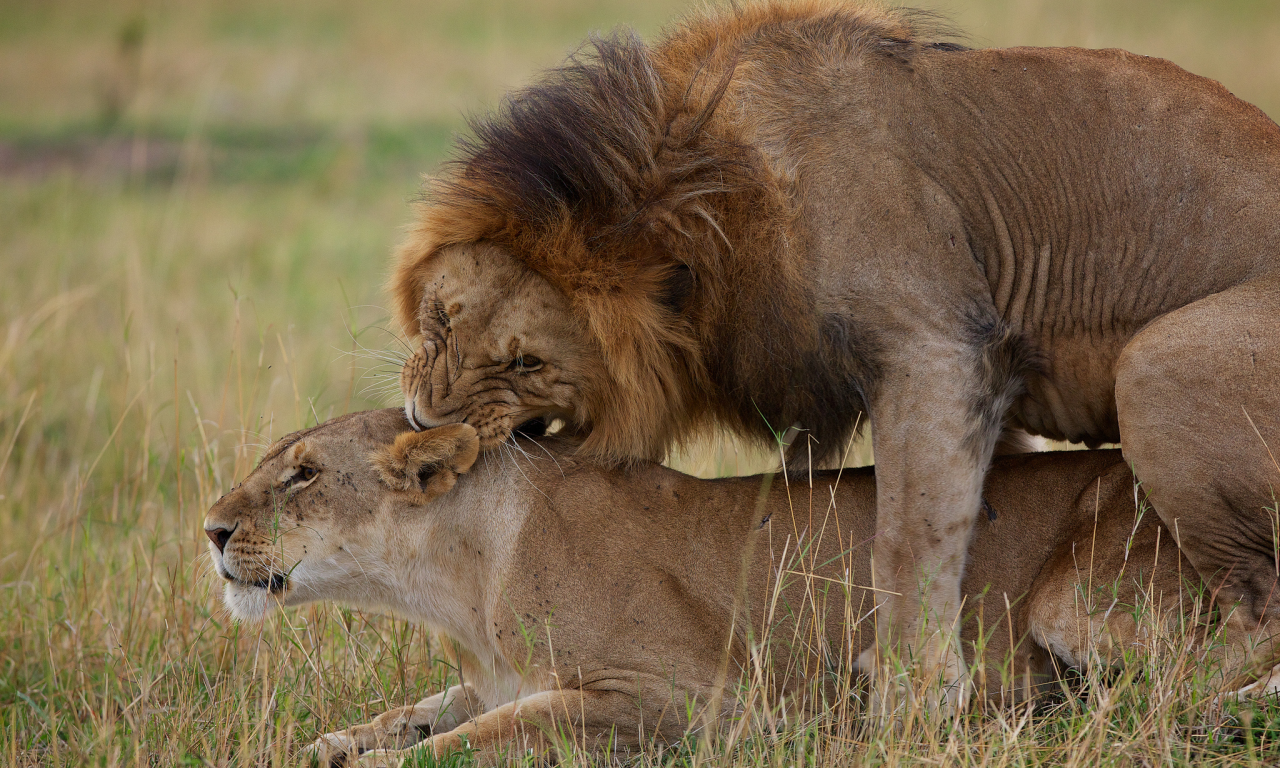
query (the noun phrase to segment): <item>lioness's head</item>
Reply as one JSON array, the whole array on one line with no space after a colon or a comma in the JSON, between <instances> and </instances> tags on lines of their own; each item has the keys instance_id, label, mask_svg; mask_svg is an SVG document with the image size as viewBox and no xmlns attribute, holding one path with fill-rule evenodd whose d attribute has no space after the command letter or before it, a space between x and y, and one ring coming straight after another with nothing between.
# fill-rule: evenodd
<instances>
[{"instance_id":1,"label":"lioness's head","mask_svg":"<svg viewBox=\"0 0 1280 768\"><path fill-rule=\"evenodd\" d=\"M478 453L478 440L472 427L460 424L414 433L398 408L349 415L277 440L251 475L211 507L204 524L216 573L225 580L224 600L236 619L261 619L274 605L295 605L323 599L365 604L382 602L368 592L377 587L376 563L385 562L385 550L404 526L403 517L452 489L458 475L470 469Z\"/></svg>"}]
</instances>

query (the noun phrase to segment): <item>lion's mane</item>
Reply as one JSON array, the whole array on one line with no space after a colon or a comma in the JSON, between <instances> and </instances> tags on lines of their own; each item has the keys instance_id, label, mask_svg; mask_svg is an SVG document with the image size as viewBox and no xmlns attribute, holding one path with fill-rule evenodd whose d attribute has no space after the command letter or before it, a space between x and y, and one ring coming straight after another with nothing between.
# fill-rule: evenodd
<instances>
[{"instance_id":1,"label":"lion's mane","mask_svg":"<svg viewBox=\"0 0 1280 768\"><path fill-rule=\"evenodd\" d=\"M496 113L472 122L472 137L461 141L455 157L426 190L411 231L399 249L391 289L401 327L416 332L424 267L443 246L484 240L502 247L566 294L603 353L609 385L583 394L594 420L584 449L608 460L657 455L713 422L766 441L797 421L819 438L814 456L830 456L843 447L860 411L874 376L876 345L839 321L823 317L808 288L792 173L761 150L761 126L743 115L759 67L788 66L786 56L753 55L752 42L765 31L796 55L837 45L841 50L908 59L920 48L960 48L948 42L925 42L925 36L946 34L925 14L813 2L765 4L694 17L669 32L652 48L628 31L593 39L564 65L506 100Z\"/></svg>"}]
</instances>

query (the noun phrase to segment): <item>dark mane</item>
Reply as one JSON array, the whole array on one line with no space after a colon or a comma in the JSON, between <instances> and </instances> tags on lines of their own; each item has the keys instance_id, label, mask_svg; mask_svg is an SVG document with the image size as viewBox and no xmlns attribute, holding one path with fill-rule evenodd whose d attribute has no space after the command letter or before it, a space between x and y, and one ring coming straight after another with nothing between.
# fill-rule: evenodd
<instances>
[{"instance_id":1,"label":"dark mane","mask_svg":"<svg viewBox=\"0 0 1280 768\"><path fill-rule=\"evenodd\" d=\"M433 191L437 197L466 196L477 202L506 206L513 216L529 226L548 226L565 213L595 221L615 223L635 210L646 172L653 173L653 142L664 128L664 86L655 70L650 49L631 31L618 31L606 37L593 37L561 67L544 74L538 83L507 97L495 113L468 121L474 136L459 141L456 156L445 169L450 178ZM480 189L488 193L488 201L481 198Z\"/></svg>"},{"instance_id":2,"label":"dark mane","mask_svg":"<svg viewBox=\"0 0 1280 768\"><path fill-rule=\"evenodd\" d=\"M534 84L506 97L493 113L468 119L471 135L460 139L451 158L425 192L425 203L460 209L482 206L505 211L509 224L522 228L555 229L571 217L591 246L608 247L608 235L642 236L646 212L673 205L673 200L737 191L742 185L760 181L760 157L728 133L706 131L734 77L739 49L754 37L771 37L776 28L790 27L811 44L829 43L832 36L877 43L890 55L902 56L904 50L960 51L965 47L947 40L956 34L933 12L904 9L875 13L834 4L793 3L737 8L711 26L698 16L670 33L653 49L629 28L591 37L560 67L544 72ZM671 49L682 45L694 30L716 33L716 41L694 41L692 55L702 60L694 71L671 78Z\"/></svg>"},{"instance_id":3,"label":"dark mane","mask_svg":"<svg viewBox=\"0 0 1280 768\"><path fill-rule=\"evenodd\" d=\"M594 392L584 393L585 452L613 462L641 456L653 458L712 422L769 443L775 429L801 421L821 439L821 451L839 451L858 416L856 398L844 409L821 408L833 392L867 392L876 365L873 339L854 339L817 313L795 255L804 250L805 231L796 227L800 201L791 167L762 148L751 112L742 108L769 70L783 74L808 57L872 55L906 63L918 55L959 50L935 16L926 12L886 11L850 3L798 0L718 9L694 16L670 30L652 47L628 30L592 38L563 65L506 99L494 113L471 121L471 136L459 141L455 155L425 192L415 226L399 251L392 287L401 327L416 332L425 272L436 253L452 245L485 242L512 256L563 292L602 350L605 369ZM798 378L777 376L779 370L804 373Z\"/></svg>"},{"instance_id":4,"label":"dark mane","mask_svg":"<svg viewBox=\"0 0 1280 768\"><path fill-rule=\"evenodd\" d=\"M653 255L636 246L674 230L687 237L707 221L690 227L690 218L708 219L709 198L758 185L760 159L754 151L727 134L706 131L734 74L732 64L716 74L698 73L677 89L662 74L660 57L632 31L620 30L606 36L594 36L561 67L547 72L533 85L508 97L494 113L470 120L472 135L459 141L455 156L424 195L428 206L459 212L489 211L490 227L485 237L505 246L546 277L567 290L616 287ZM567 259L562 242L566 233L581 247ZM670 253L659 271L685 259ZM700 272L715 268L714 259L697 265ZM688 255L715 253L719 249L690 249Z\"/></svg>"}]
</instances>

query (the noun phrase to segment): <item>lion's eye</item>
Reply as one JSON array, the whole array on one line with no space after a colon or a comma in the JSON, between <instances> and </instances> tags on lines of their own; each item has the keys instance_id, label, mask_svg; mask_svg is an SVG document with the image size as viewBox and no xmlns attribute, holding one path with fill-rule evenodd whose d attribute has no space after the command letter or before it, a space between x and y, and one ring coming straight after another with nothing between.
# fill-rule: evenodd
<instances>
[{"instance_id":1,"label":"lion's eye","mask_svg":"<svg viewBox=\"0 0 1280 768\"><path fill-rule=\"evenodd\" d=\"M300 467L294 475L289 479L288 484L293 485L309 482L315 478L319 472L317 468L305 465Z\"/></svg>"},{"instance_id":2,"label":"lion's eye","mask_svg":"<svg viewBox=\"0 0 1280 768\"><path fill-rule=\"evenodd\" d=\"M518 357L509 364L508 370L520 373L525 373L535 371L541 368L543 364L542 360L536 357L527 355Z\"/></svg>"}]
</instances>

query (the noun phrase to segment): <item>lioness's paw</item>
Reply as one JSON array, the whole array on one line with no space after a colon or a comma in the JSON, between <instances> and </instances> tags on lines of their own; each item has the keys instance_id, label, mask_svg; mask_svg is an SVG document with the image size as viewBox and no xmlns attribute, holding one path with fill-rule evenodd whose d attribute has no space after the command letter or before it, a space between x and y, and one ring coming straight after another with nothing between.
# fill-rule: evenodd
<instances>
[{"instance_id":1,"label":"lioness's paw","mask_svg":"<svg viewBox=\"0 0 1280 768\"><path fill-rule=\"evenodd\" d=\"M349 765L359 752L358 746L354 738L346 731L342 731L323 735L303 750L303 757L313 765L318 765L322 768L338 768Z\"/></svg>"},{"instance_id":2,"label":"lioness's paw","mask_svg":"<svg viewBox=\"0 0 1280 768\"><path fill-rule=\"evenodd\" d=\"M1272 696L1280 693L1280 663L1247 684L1241 685L1246 679L1231 682L1227 684L1227 691L1219 698L1238 699L1258 698L1266 696Z\"/></svg>"},{"instance_id":3,"label":"lioness's paw","mask_svg":"<svg viewBox=\"0 0 1280 768\"><path fill-rule=\"evenodd\" d=\"M364 753L352 764L358 768L400 768L404 761L403 751L383 750L374 750Z\"/></svg>"}]
</instances>

